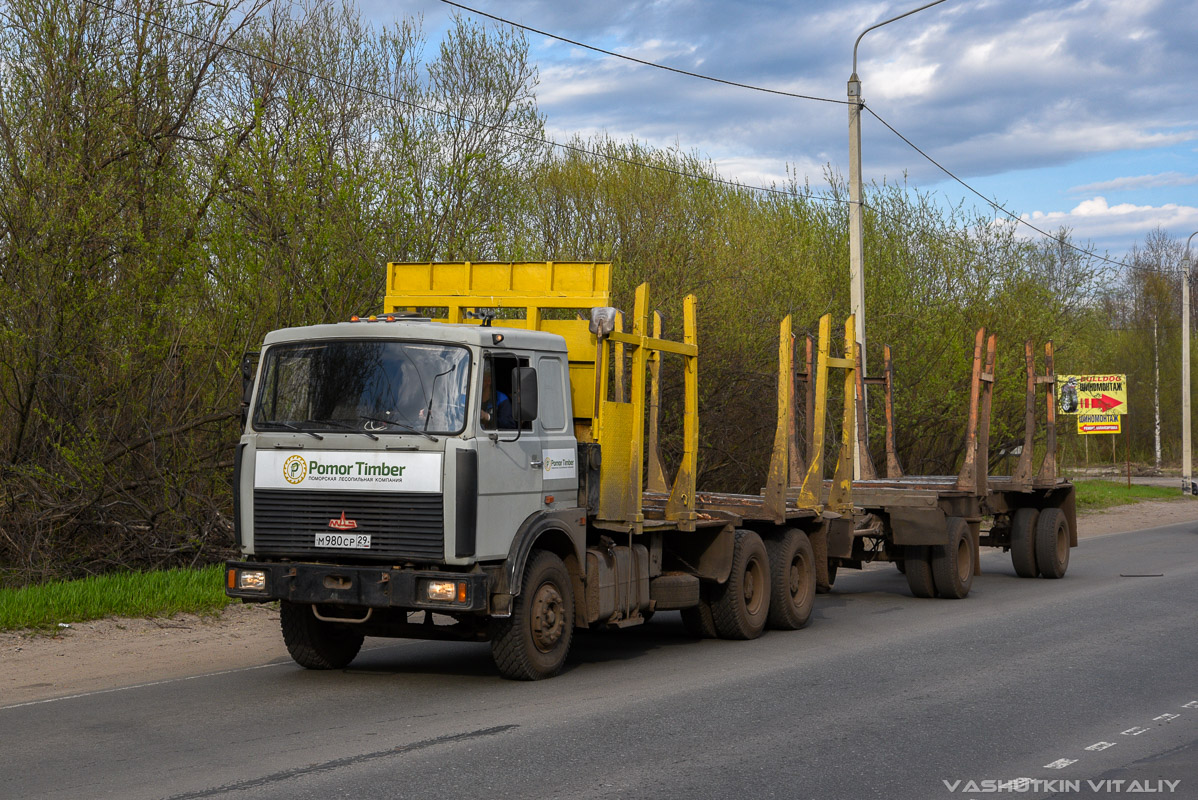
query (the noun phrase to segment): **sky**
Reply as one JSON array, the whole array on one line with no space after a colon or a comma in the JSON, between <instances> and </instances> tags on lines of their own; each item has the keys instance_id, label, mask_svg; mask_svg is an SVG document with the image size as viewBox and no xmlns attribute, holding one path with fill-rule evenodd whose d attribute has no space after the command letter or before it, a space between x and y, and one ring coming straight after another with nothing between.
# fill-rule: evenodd
<instances>
[{"instance_id":1,"label":"sky","mask_svg":"<svg viewBox=\"0 0 1198 800\"><path fill-rule=\"evenodd\" d=\"M949 0L866 33L858 49L857 69L865 105L911 143L904 142L867 111L862 118L862 162L865 181L902 181L948 205L962 204L999 217L974 191L1043 230L1071 229L1074 242L1120 260L1157 227L1182 243L1198 229L1198 9L1192 0ZM712 160L722 177L761 187L784 183L789 168L820 189L828 172L848 176L848 110L845 103L800 99L719 84L603 55L538 33L525 33L540 79L536 94L550 137L558 141L601 134L663 148L673 147ZM859 0L614 0L604 3L551 0L462 0L462 5L581 43L722 80L844 102L856 38L868 27L923 5L921 0L894 3ZM361 11L378 24L420 14L432 42L454 13L471 15L436 0L362 0ZM916 146L971 188L950 178L910 145Z\"/></svg>"}]
</instances>

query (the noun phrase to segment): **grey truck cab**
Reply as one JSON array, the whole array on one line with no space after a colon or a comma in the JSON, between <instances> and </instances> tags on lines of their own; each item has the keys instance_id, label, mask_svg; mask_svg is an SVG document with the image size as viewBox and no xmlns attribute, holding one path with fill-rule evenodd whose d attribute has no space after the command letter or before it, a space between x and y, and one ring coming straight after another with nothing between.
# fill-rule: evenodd
<instances>
[{"instance_id":1,"label":"grey truck cab","mask_svg":"<svg viewBox=\"0 0 1198 800\"><path fill-rule=\"evenodd\" d=\"M538 331L440 323L391 314L349 322L279 330L266 336L236 461L236 532L246 561L230 563L228 594L248 600L282 600L286 644L301 664L326 668L352 658L363 634L483 639L486 617L510 613L510 582L503 566L519 562L520 534L548 524L582 542L585 521L578 512L577 447L572 428L566 347L562 337ZM409 611L447 612L455 621L414 619ZM324 628L344 634L341 647L321 640Z\"/></svg>"}]
</instances>

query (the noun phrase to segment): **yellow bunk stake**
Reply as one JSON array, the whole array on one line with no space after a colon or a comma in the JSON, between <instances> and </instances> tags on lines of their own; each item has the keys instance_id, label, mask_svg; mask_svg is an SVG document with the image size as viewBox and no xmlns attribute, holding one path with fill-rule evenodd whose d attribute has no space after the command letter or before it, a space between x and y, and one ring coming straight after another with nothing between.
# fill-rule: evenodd
<instances>
[{"instance_id":1,"label":"yellow bunk stake","mask_svg":"<svg viewBox=\"0 0 1198 800\"><path fill-rule=\"evenodd\" d=\"M650 388L649 414L647 491L664 494L668 489L660 456L659 441L661 388L660 384L661 356L659 351L653 349L649 356ZM653 312L653 338L660 339L662 331L662 318L659 312Z\"/></svg>"},{"instance_id":2,"label":"yellow bunk stake","mask_svg":"<svg viewBox=\"0 0 1198 800\"><path fill-rule=\"evenodd\" d=\"M831 315L826 313L820 318L817 351L814 368L815 396L813 422L809 422L811 432L808 470L799 493L799 505L803 508L822 510L821 502L823 478L824 440L826 427L828 364L830 349Z\"/></svg>"},{"instance_id":3,"label":"yellow bunk stake","mask_svg":"<svg viewBox=\"0 0 1198 800\"><path fill-rule=\"evenodd\" d=\"M695 491L697 471L698 434L698 351L696 307L697 301L695 295L687 295L684 299L684 331L682 347L675 345L673 351L684 357L684 450L681 464L677 472L665 511L666 518L680 522L680 527L685 530L693 530L697 516ZM664 350L666 345L674 344L659 339L657 343Z\"/></svg>"},{"instance_id":4,"label":"yellow bunk stake","mask_svg":"<svg viewBox=\"0 0 1198 800\"><path fill-rule=\"evenodd\" d=\"M766 512L773 517L774 523L781 524L786 520L786 495L789 478L794 419L793 396L793 337L791 316L787 315L780 324L778 377L777 382L777 415L775 437L765 492L764 504Z\"/></svg>"},{"instance_id":5,"label":"yellow bunk stake","mask_svg":"<svg viewBox=\"0 0 1198 800\"><path fill-rule=\"evenodd\" d=\"M829 510L852 515L852 481L853 477L852 458L853 439L852 428L855 412L857 349L854 315L850 315L845 322L845 358L827 358L829 366L845 369L844 386L844 407L840 450L827 504Z\"/></svg>"}]
</instances>

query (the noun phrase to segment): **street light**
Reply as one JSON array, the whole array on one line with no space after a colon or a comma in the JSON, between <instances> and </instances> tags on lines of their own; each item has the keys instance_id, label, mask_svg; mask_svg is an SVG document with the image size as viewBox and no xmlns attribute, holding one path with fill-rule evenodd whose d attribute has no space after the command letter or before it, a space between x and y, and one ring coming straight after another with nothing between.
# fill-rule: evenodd
<instances>
[{"instance_id":1,"label":"street light","mask_svg":"<svg viewBox=\"0 0 1198 800\"><path fill-rule=\"evenodd\" d=\"M946 1L937 0L866 28L857 38L853 50L853 70L848 82L849 136L850 163L849 168L850 192L849 215L850 267L850 298L851 312L855 318L855 335L860 347L860 368L864 374L866 369L864 289L862 238L863 234L862 211L862 187L860 141L861 82L857 74L857 52L861 39L870 31ZM861 477L856 425L856 415L852 422L852 447L854 480Z\"/></svg>"},{"instance_id":2,"label":"street light","mask_svg":"<svg viewBox=\"0 0 1198 800\"><path fill-rule=\"evenodd\" d=\"M1189 284L1191 272L1190 242L1198 232L1190 234L1186 244L1184 260L1182 287L1182 436L1183 442L1182 471L1183 495L1192 495L1192 475L1190 373L1190 307Z\"/></svg>"}]
</instances>

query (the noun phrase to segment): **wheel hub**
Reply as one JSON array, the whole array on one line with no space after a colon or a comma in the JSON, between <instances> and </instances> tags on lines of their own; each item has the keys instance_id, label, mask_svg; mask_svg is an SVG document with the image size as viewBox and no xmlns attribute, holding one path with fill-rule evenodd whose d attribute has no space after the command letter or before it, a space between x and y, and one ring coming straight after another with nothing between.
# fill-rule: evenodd
<instances>
[{"instance_id":1,"label":"wheel hub","mask_svg":"<svg viewBox=\"0 0 1198 800\"><path fill-rule=\"evenodd\" d=\"M547 653L555 646L562 637L565 625L564 614L564 602L561 594L553 584L547 583L541 586L534 595L531 610L532 640L539 651Z\"/></svg>"}]
</instances>

